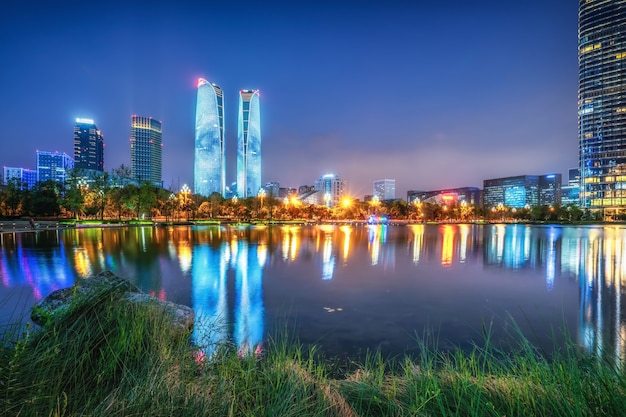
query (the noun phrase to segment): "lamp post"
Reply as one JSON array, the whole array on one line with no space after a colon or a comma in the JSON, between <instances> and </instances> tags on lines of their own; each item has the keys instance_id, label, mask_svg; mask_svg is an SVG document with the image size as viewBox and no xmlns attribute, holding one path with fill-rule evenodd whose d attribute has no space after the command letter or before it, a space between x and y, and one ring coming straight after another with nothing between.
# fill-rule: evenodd
<instances>
[{"instance_id":1,"label":"lamp post","mask_svg":"<svg viewBox=\"0 0 626 417\"><path fill-rule=\"evenodd\" d=\"M189 218L188 201L188 197L190 193L190 190L187 184L183 184L182 188L181 189L181 194L183 198L183 207L186 212L186 219L188 222Z\"/></svg>"},{"instance_id":2,"label":"lamp post","mask_svg":"<svg viewBox=\"0 0 626 417\"><path fill-rule=\"evenodd\" d=\"M259 191L257 196L259 200L259 216L261 212L263 207L263 200L266 195L265 189L261 188Z\"/></svg>"}]
</instances>

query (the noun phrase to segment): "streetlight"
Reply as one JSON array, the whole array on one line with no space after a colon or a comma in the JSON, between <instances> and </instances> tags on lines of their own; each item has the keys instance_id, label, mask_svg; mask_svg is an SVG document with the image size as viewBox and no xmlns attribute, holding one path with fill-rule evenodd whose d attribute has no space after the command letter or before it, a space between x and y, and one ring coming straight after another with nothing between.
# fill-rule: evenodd
<instances>
[{"instance_id":1,"label":"streetlight","mask_svg":"<svg viewBox=\"0 0 626 417\"><path fill-rule=\"evenodd\" d=\"M181 189L181 193L183 197L183 206L186 212L186 217L188 221L189 219L189 211L187 206L187 202L188 196L190 193L190 188L186 185L188 184L183 184L182 188Z\"/></svg>"},{"instance_id":2,"label":"streetlight","mask_svg":"<svg viewBox=\"0 0 626 417\"><path fill-rule=\"evenodd\" d=\"M265 189L261 188L258 193L258 197L260 202L259 211L259 215L263 207L263 200L266 195L266 193Z\"/></svg>"},{"instance_id":3,"label":"streetlight","mask_svg":"<svg viewBox=\"0 0 626 417\"><path fill-rule=\"evenodd\" d=\"M330 205L331 197L330 193L325 193L324 196L325 205L330 208Z\"/></svg>"}]
</instances>

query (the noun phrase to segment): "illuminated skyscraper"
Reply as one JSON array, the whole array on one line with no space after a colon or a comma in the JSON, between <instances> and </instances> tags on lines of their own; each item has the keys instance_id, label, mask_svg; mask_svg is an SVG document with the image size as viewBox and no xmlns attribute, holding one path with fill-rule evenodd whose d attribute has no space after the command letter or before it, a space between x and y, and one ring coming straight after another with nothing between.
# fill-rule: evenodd
<instances>
[{"instance_id":1,"label":"illuminated skyscraper","mask_svg":"<svg viewBox=\"0 0 626 417\"><path fill-rule=\"evenodd\" d=\"M345 181L334 174L325 174L318 179L315 183L315 188L318 192L318 204L323 204L329 207L334 207L340 203L345 191L346 185Z\"/></svg>"},{"instance_id":2,"label":"illuminated skyscraper","mask_svg":"<svg viewBox=\"0 0 626 417\"><path fill-rule=\"evenodd\" d=\"M626 0L591 1L579 0L578 41L579 80L578 97L579 159L581 180L580 201L582 207L594 209L602 209L606 215L613 215L626 208L626 13Z\"/></svg>"},{"instance_id":3,"label":"illuminated skyscraper","mask_svg":"<svg viewBox=\"0 0 626 417\"><path fill-rule=\"evenodd\" d=\"M379 201L394 200L395 198L395 179L385 179L381 180L377 180L373 182L373 194Z\"/></svg>"},{"instance_id":4,"label":"illuminated skyscraper","mask_svg":"<svg viewBox=\"0 0 626 417\"><path fill-rule=\"evenodd\" d=\"M239 197L243 198L257 195L262 185L261 178L261 136L260 113L259 90L242 90L239 97L238 128L237 167L237 193Z\"/></svg>"},{"instance_id":5,"label":"illuminated skyscraper","mask_svg":"<svg viewBox=\"0 0 626 417\"><path fill-rule=\"evenodd\" d=\"M130 139L131 149L131 175L138 184L149 182L158 187L162 186L162 123L150 117L144 117L133 115L131 121L131 135Z\"/></svg>"},{"instance_id":6,"label":"illuminated skyscraper","mask_svg":"<svg viewBox=\"0 0 626 417\"><path fill-rule=\"evenodd\" d=\"M65 153L40 151L36 151L37 176L37 180L42 183L49 180L53 180L58 182L64 184L67 178L68 171L74 168L76 164L74 160L70 156Z\"/></svg>"},{"instance_id":7,"label":"illuminated skyscraper","mask_svg":"<svg viewBox=\"0 0 626 417\"><path fill-rule=\"evenodd\" d=\"M194 181L194 193L199 195L208 196L215 192L225 195L225 154L224 131L224 110L223 93L220 87L200 78L197 85L197 97L195 131Z\"/></svg>"},{"instance_id":8,"label":"illuminated skyscraper","mask_svg":"<svg viewBox=\"0 0 626 417\"><path fill-rule=\"evenodd\" d=\"M93 120L89 119L77 118L74 130L74 155L75 167L87 170L104 171L104 147L103 136L96 126Z\"/></svg>"}]
</instances>

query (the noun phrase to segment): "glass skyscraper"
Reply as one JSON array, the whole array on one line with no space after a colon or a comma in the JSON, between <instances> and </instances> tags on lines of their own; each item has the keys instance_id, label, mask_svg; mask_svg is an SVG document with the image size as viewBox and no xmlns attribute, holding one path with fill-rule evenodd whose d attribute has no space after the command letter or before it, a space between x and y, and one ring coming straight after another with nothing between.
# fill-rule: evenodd
<instances>
[{"instance_id":1,"label":"glass skyscraper","mask_svg":"<svg viewBox=\"0 0 626 417\"><path fill-rule=\"evenodd\" d=\"M579 80L578 97L579 160L581 185L580 192L580 203L582 208L601 209L608 215L615 214L626 207L626 0L593 1L579 0L578 41Z\"/></svg>"},{"instance_id":2,"label":"glass skyscraper","mask_svg":"<svg viewBox=\"0 0 626 417\"><path fill-rule=\"evenodd\" d=\"M261 177L261 140L260 109L259 90L241 90L239 99L238 126L237 167L237 195L242 198L256 196L262 186Z\"/></svg>"},{"instance_id":3,"label":"glass skyscraper","mask_svg":"<svg viewBox=\"0 0 626 417\"><path fill-rule=\"evenodd\" d=\"M155 186L162 187L162 123L150 117L144 117L133 115L131 119L131 133L130 137L131 151L131 175L138 184L149 182Z\"/></svg>"},{"instance_id":4,"label":"glass skyscraper","mask_svg":"<svg viewBox=\"0 0 626 417\"><path fill-rule=\"evenodd\" d=\"M75 167L87 170L104 171L104 148L103 135L97 128L93 120L81 118L77 118L74 128L74 155Z\"/></svg>"},{"instance_id":5,"label":"glass skyscraper","mask_svg":"<svg viewBox=\"0 0 626 417\"><path fill-rule=\"evenodd\" d=\"M223 93L220 87L200 77L197 86L197 97L195 131L194 178L194 193L205 196L217 192L224 196L226 184L225 177L225 153L224 130L224 108Z\"/></svg>"}]
</instances>

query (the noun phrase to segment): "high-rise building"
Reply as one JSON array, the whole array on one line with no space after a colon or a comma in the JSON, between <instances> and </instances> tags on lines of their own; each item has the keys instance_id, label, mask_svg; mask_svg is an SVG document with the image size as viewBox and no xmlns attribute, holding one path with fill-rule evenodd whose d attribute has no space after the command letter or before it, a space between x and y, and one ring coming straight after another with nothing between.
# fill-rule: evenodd
<instances>
[{"instance_id":1,"label":"high-rise building","mask_svg":"<svg viewBox=\"0 0 626 417\"><path fill-rule=\"evenodd\" d=\"M194 178L194 193L205 196L217 192L224 196L226 191L225 166L224 117L224 108L223 93L220 87L200 77L197 86L197 97L195 131Z\"/></svg>"},{"instance_id":2,"label":"high-rise building","mask_svg":"<svg viewBox=\"0 0 626 417\"><path fill-rule=\"evenodd\" d=\"M13 167L6 167L6 165L3 169L3 184L8 185L11 180L17 181L19 186L23 189L32 189L37 181L37 171L25 168Z\"/></svg>"},{"instance_id":3,"label":"high-rise building","mask_svg":"<svg viewBox=\"0 0 626 417\"><path fill-rule=\"evenodd\" d=\"M323 204L329 207L333 207L339 204L345 192L345 181L334 174L325 174L318 179L315 183L315 188L318 192L318 204Z\"/></svg>"},{"instance_id":4,"label":"high-rise building","mask_svg":"<svg viewBox=\"0 0 626 417\"><path fill-rule=\"evenodd\" d=\"M373 195L380 201L395 200L395 179L384 179L382 180L377 180L373 182Z\"/></svg>"},{"instance_id":5,"label":"high-rise building","mask_svg":"<svg viewBox=\"0 0 626 417\"><path fill-rule=\"evenodd\" d=\"M490 208L502 205L511 208L520 208L537 206L542 205L561 205L561 185L562 178L561 174L538 175L526 175L511 177L491 179L484 180L484 207Z\"/></svg>"},{"instance_id":6,"label":"high-rise building","mask_svg":"<svg viewBox=\"0 0 626 417\"><path fill-rule=\"evenodd\" d=\"M38 179L39 182L44 182L48 180L53 180L64 185L69 171L75 167L75 161L70 156L65 153L41 151L37 151L36 156Z\"/></svg>"},{"instance_id":7,"label":"high-rise building","mask_svg":"<svg viewBox=\"0 0 626 417\"><path fill-rule=\"evenodd\" d=\"M149 182L155 186L162 187L162 123L150 117L144 117L133 115L131 121L131 133L130 137L131 153L131 176L138 184Z\"/></svg>"},{"instance_id":8,"label":"high-rise building","mask_svg":"<svg viewBox=\"0 0 626 417\"><path fill-rule=\"evenodd\" d=\"M260 109L259 90L241 90L239 98L238 126L237 165L237 193L239 197L244 198L252 196L256 196L262 185L261 178L261 138Z\"/></svg>"},{"instance_id":9,"label":"high-rise building","mask_svg":"<svg viewBox=\"0 0 626 417\"><path fill-rule=\"evenodd\" d=\"M587 1L581 0L579 4L578 35L578 54L579 72L578 95L579 160L581 188L580 192L581 208L602 209L607 214L614 214L626 208L626 101L624 93L626 89L626 0Z\"/></svg>"},{"instance_id":10,"label":"high-rise building","mask_svg":"<svg viewBox=\"0 0 626 417\"><path fill-rule=\"evenodd\" d=\"M77 118L74 128L74 159L76 168L80 168L85 170L104 171L104 146L103 135L97 128L93 120L91 119Z\"/></svg>"}]
</instances>

